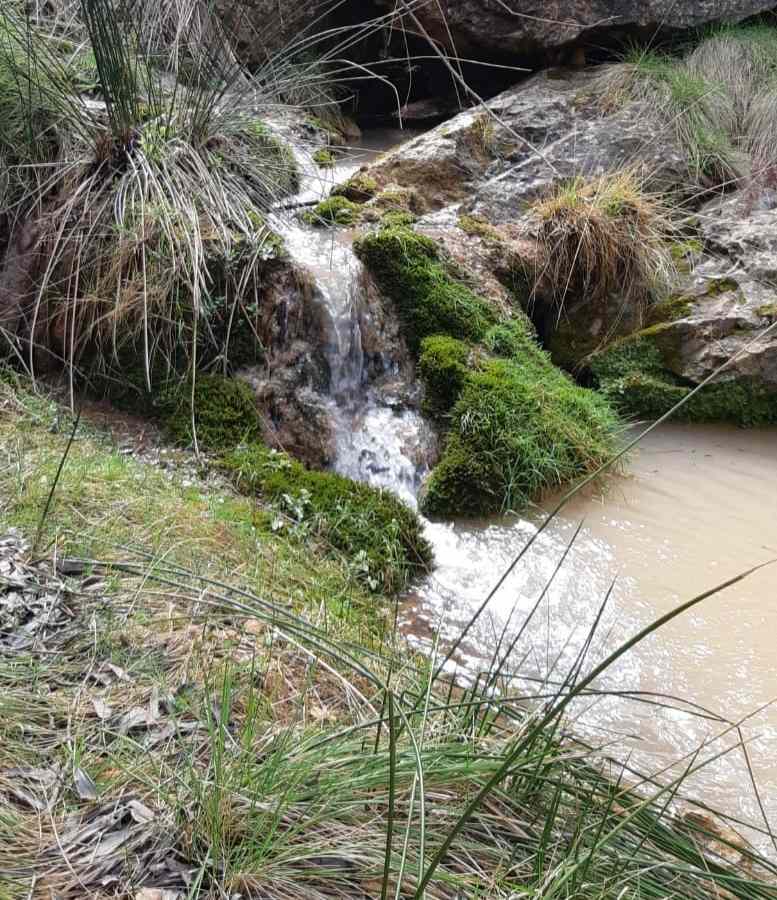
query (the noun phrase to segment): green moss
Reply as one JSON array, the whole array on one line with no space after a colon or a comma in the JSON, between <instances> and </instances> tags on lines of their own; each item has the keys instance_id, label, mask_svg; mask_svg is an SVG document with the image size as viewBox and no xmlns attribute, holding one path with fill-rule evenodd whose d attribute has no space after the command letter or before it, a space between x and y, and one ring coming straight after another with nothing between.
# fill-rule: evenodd
<instances>
[{"instance_id":1,"label":"green moss","mask_svg":"<svg viewBox=\"0 0 777 900\"><path fill-rule=\"evenodd\" d=\"M446 335L436 335L424 339L421 343L419 361L419 372L425 386L427 405L430 412L437 415L446 413L453 407L461 392L469 371L470 348L466 343Z\"/></svg>"},{"instance_id":2,"label":"green moss","mask_svg":"<svg viewBox=\"0 0 777 900\"><path fill-rule=\"evenodd\" d=\"M390 211L383 214L379 221L381 228L387 228L406 227L414 224L416 220L416 216L412 213L397 211Z\"/></svg>"},{"instance_id":3,"label":"green moss","mask_svg":"<svg viewBox=\"0 0 777 900\"><path fill-rule=\"evenodd\" d=\"M331 196L341 196L355 203L365 203L374 197L378 189L378 185L375 179L364 173L358 173L353 176L345 183L337 186L331 191Z\"/></svg>"},{"instance_id":4,"label":"green moss","mask_svg":"<svg viewBox=\"0 0 777 900\"><path fill-rule=\"evenodd\" d=\"M199 374L194 381L193 394L194 423L198 443L201 448L212 450L222 450L232 448L242 442L257 439L261 426L254 395L249 385L244 382L219 376ZM192 421L192 383L188 382L167 394L161 402L164 423L171 436L178 443L187 445L193 442Z\"/></svg>"},{"instance_id":5,"label":"green moss","mask_svg":"<svg viewBox=\"0 0 777 900\"><path fill-rule=\"evenodd\" d=\"M416 189L393 185L381 191L375 198L375 205L386 210L408 212L416 214L423 212L423 201Z\"/></svg>"},{"instance_id":6,"label":"green moss","mask_svg":"<svg viewBox=\"0 0 777 900\"><path fill-rule=\"evenodd\" d=\"M605 399L578 386L560 371L537 360L538 349L522 358L490 360L480 371L470 373L452 413L453 426L440 463L429 480L423 503L424 510L431 514L479 514L522 509L541 493L592 471L607 460L614 450L617 421Z\"/></svg>"},{"instance_id":7,"label":"green moss","mask_svg":"<svg viewBox=\"0 0 777 900\"><path fill-rule=\"evenodd\" d=\"M347 226L355 224L360 219L360 209L359 205L341 196L333 196L319 203L311 210L303 215L303 220L310 224L318 227Z\"/></svg>"},{"instance_id":8,"label":"green moss","mask_svg":"<svg viewBox=\"0 0 777 900\"><path fill-rule=\"evenodd\" d=\"M431 563L431 549L423 536L421 523L417 515L392 494L332 473L310 471L286 455L254 443L234 450L225 456L223 463L239 490L280 504L301 523L310 525L326 544L347 555L372 589L398 591L415 575Z\"/></svg>"},{"instance_id":9,"label":"green moss","mask_svg":"<svg viewBox=\"0 0 777 900\"><path fill-rule=\"evenodd\" d=\"M333 168L336 162L336 158L333 152L326 148L321 148L313 153L312 158L315 163L320 167L325 168Z\"/></svg>"},{"instance_id":10,"label":"green moss","mask_svg":"<svg viewBox=\"0 0 777 900\"><path fill-rule=\"evenodd\" d=\"M666 414L678 403L689 397L694 386L674 375L667 367L663 353L655 341L656 329L647 329L634 336L621 341L591 359L591 370L598 382L603 395L625 414L648 419L656 419ZM749 380L729 380L710 384L693 396L673 416L677 421L696 422L730 422L747 427L777 423L777 395Z\"/></svg>"},{"instance_id":11,"label":"green moss","mask_svg":"<svg viewBox=\"0 0 777 900\"><path fill-rule=\"evenodd\" d=\"M695 302L695 298L691 296L681 294L673 296L654 305L649 309L647 321L649 326L653 326L676 321L689 315Z\"/></svg>"},{"instance_id":12,"label":"green moss","mask_svg":"<svg viewBox=\"0 0 777 900\"><path fill-rule=\"evenodd\" d=\"M470 236L477 236L490 241L501 241L501 236L498 230L492 225L484 219L469 215L461 215L458 220L458 227Z\"/></svg>"},{"instance_id":13,"label":"green moss","mask_svg":"<svg viewBox=\"0 0 777 900\"><path fill-rule=\"evenodd\" d=\"M773 303L760 306L757 310L758 315L765 318L777 318L777 303Z\"/></svg>"},{"instance_id":14,"label":"green moss","mask_svg":"<svg viewBox=\"0 0 777 900\"><path fill-rule=\"evenodd\" d=\"M706 286L704 296L712 298L728 293L740 291L738 282L733 279L727 278L710 281Z\"/></svg>"},{"instance_id":15,"label":"green moss","mask_svg":"<svg viewBox=\"0 0 777 900\"><path fill-rule=\"evenodd\" d=\"M364 237L356 246L357 253L398 309L411 347L420 351L420 373L426 383L430 401L437 411L450 411L450 429L442 456L427 485L422 507L431 514L475 515L524 508L539 492L590 471L604 461L616 448L617 419L604 399L576 385L554 365L537 344L531 325L525 315L499 316L492 307L456 278L441 258L435 242L408 229L389 229Z\"/></svg>"},{"instance_id":16,"label":"green moss","mask_svg":"<svg viewBox=\"0 0 777 900\"><path fill-rule=\"evenodd\" d=\"M424 337L443 333L460 339L478 341L498 319L490 304L478 296L469 288L452 277L439 255L435 242L405 227L390 227L364 237L355 243L355 251L376 279L380 287L394 302L400 315L405 335L412 349L417 352Z\"/></svg>"}]
</instances>

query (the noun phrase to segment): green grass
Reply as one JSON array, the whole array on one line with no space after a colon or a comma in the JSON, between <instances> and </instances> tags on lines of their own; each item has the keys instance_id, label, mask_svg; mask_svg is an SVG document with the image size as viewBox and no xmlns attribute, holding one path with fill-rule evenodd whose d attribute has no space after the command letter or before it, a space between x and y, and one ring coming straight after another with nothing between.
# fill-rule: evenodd
<instances>
[{"instance_id":1,"label":"green grass","mask_svg":"<svg viewBox=\"0 0 777 900\"><path fill-rule=\"evenodd\" d=\"M349 480L333 473L310 471L286 455L256 444L235 448L224 457L223 464L240 491L256 495L268 501L279 502L298 524L309 527L312 534L320 534L326 542L345 554L362 573L370 588L390 592L404 588L412 578L423 572L432 561L431 549L423 536L418 516L391 493Z\"/></svg>"},{"instance_id":2,"label":"green grass","mask_svg":"<svg viewBox=\"0 0 777 900\"><path fill-rule=\"evenodd\" d=\"M683 777L659 782L630 773L607 778L596 753L563 737L565 711L607 665L653 631L647 628L595 669L583 657L560 688L533 705L524 691L493 690L504 662L497 657L471 688L455 687L440 675L440 660L417 657L393 632L381 635L374 601L362 593L343 564L319 555L314 541L271 530L272 510L224 492L215 482L187 487L158 469L126 457L83 424L63 469L32 572L37 584L57 577L53 560L79 554L103 584L86 589L79 574L66 580L67 622L28 653L0 652L0 768L62 769L61 785L44 816L6 791L7 781L0 775L0 890L5 898L27 897L33 884L53 883L64 900L100 893L108 871L114 893L131 895L158 885L159 866L174 861L192 877L165 868L166 883L195 900L214 900L223 893L295 898L452 897L601 900L709 900L719 887L738 900L775 900L777 889L754 879L750 867L773 879L777 869L708 820L682 825L669 809ZM55 428L65 411L41 397L6 385L0 395L0 523L34 533L68 437ZM715 841L732 844L742 859L732 866L716 856ZM95 783L97 799L78 798L75 776ZM12 786L39 797L38 783L17 774Z\"/></svg>"}]
</instances>

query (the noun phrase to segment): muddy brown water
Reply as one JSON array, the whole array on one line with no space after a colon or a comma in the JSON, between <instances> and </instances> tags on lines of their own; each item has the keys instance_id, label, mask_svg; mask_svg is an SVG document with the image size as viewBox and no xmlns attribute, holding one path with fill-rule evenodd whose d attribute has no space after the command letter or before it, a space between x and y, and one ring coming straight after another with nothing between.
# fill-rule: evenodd
<instances>
[{"instance_id":1,"label":"muddy brown water","mask_svg":"<svg viewBox=\"0 0 777 900\"><path fill-rule=\"evenodd\" d=\"M509 665L517 676L505 688L518 693L544 692L543 682L556 683L572 664L609 589L613 590L588 662L589 668L643 627L693 597L751 568L777 559L777 429L746 431L727 427L667 425L647 436L626 465L624 474L576 496L538 540L496 596L466 644L481 652L458 662L473 671L484 666L504 625L514 634L548 582L581 522L582 527L538 612L519 643ZM739 721L759 790L771 820L777 824L777 677L777 565L764 568L669 624L619 661L599 682L606 691L643 691L643 702L621 696L590 697L575 707L572 725L576 733L649 775L667 769L664 778L690 764L689 754L706 743L683 790L729 815L763 825L744 754L740 748L710 762L740 740L730 724ZM544 518L542 509L527 517L472 523L429 523L439 567L407 607L407 616L423 618L448 636L455 634ZM693 701L720 718L703 718L688 705L655 696L661 694ZM554 497L542 505L552 509Z\"/></svg>"}]
</instances>

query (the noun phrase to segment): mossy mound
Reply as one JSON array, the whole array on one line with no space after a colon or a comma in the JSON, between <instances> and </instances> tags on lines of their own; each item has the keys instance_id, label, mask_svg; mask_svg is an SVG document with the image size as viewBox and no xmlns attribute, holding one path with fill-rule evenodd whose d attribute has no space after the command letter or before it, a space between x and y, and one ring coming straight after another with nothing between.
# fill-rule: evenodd
<instances>
[{"instance_id":1,"label":"mossy mound","mask_svg":"<svg viewBox=\"0 0 777 900\"><path fill-rule=\"evenodd\" d=\"M466 343L446 335L436 335L425 339L421 344L418 369L426 388L426 398L428 410L433 414L444 414L452 408L462 390L469 371L470 348Z\"/></svg>"},{"instance_id":2,"label":"mossy mound","mask_svg":"<svg viewBox=\"0 0 777 900\"><path fill-rule=\"evenodd\" d=\"M333 152L326 148L321 148L313 153L312 159L320 168L333 168L336 162L336 158Z\"/></svg>"},{"instance_id":3,"label":"mossy mound","mask_svg":"<svg viewBox=\"0 0 777 900\"><path fill-rule=\"evenodd\" d=\"M224 465L240 491L257 495L272 502L278 502L300 522L309 524L324 541L353 561L356 571L373 590L393 592L404 588L411 579L432 562L431 548L423 536L421 523L417 515L392 494L332 473L310 471L286 455L254 443L234 450L224 457Z\"/></svg>"},{"instance_id":4,"label":"mossy mound","mask_svg":"<svg viewBox=\"0 0 777 900\"><path fill-rule=\"evenodd\" d=\"M170 391L161 403L164 425L176 443L187 445L193 443L195 431L198 444L201 448L214 451L229 449L244 441L254 440L259 436L261 425L254 395L249 385L236 379L230 379L215 375L199 374L193 382L188 382Z\"/></svg>"},{"instance_id":5,"label":"mossy mound","mask_svg":"<svg viewBox=\"0 0 777 900\"><path fill-rule=\"evenodd\" d=\"M422 339L438 334L446 334L461 339L475 341L481 340L489 328L497 322L497 314L489 303L475 294L468 286L450 276L448 269L440 257L435 242L405 227L389 227L364 237L355 243L355 251L376 279L381 289L394 301L401 319L405 336L411 348L418 353Z\"/></svg>"},{"instance_id":6,"label":"mossy mound","mask_svg":"<svg viewBox=\"0 0 777 900\"><path fill-rule=\"evenodd\" d=\"M437 515L475 515L523 508L542 491L590 472L606 461L617 448L618 419L605 399L579 386L555 366L537 344L530 321L518 310L510 317L501 314L464 284L439 253L434 242L406 228L392 228L367 236L357 243L357 252L386 294L395 302L410 346L419 353L419 369L432 411L450 414L450 428L442 456L427 485L422 503L425 512Z\"/></svg>"},{"instance_id":7,"label":"mossy mound","mask_svg":"<svg viewBox=\"0 0 777 900\"><path fill-rule=\"evenodd\" d=\"M625 415L648 419L659 419L682 401L687 401L673 415L673 420L696 423L715 422L729 422L746 427L752 427L777 423L777 395L757 383L742 379L731 379L709 384L692 396L693 385L675 376L666 366L662 352L656 341L662 330L660 326L654 326L616 343L591 358L590 368L599 385L601 393Z\"/></svg>"},{"instance_id":8,"label":"mossy mound","mask_svg":"<svg viewBox=\"0 0 777 900\"><path fill-rule=\"evenodd\" d=\"M464 503L468 515L522 509L544 491L595 470L612 455L617 422L606 400L580 387L559 370L526 356L507 359L492 359L484 363L481 370L469 374L452 413L452 430L440 464L433 472L425 493L424 508L431 514L459 514Z\"/></svg>"},{"instance_id":9,"label":"mossy mound","mask_svg":"<svg viewBox=\"0 0 777 900\"><path fill-rule=\"evenodd\" d=\"M346 182L333 188L330 195L332 197L339 196L357 204L366 203L374 197L378 189L378 185L375 179L362 172L353 176Z\"/></svg>"},{"instance_id":10,"label":"mossy mound","mask_svg":"<svg viewBox=\"0 0 777 900\"><path fill-rule=\"evenodd\" d=\"M358 222L361 214L359 205L341 196L333 196L319 203L303 215L303 220L308 224L320 227L343 226L349 226Z\"/></svg>"}]
</instances>

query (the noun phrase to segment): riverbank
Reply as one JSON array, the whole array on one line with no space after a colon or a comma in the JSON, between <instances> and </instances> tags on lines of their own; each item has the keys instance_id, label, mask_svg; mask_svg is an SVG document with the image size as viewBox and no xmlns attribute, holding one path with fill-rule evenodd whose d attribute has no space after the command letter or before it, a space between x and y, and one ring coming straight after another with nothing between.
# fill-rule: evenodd
<instances>
[{"instance_id":1,"label":"riverbank","mask_svg":"<svg viewBox=\"0 0 777 900\"><path fill-rule=\"evenodd\" d=\"M4 897L44 896L54 883L60 897L105 896L151 897L150 889L173 891L172 896L347 897L411 896L443 897L538 897L570 889L587 898L676 893L685 897L776 897L775 889L751 881L751 877L777 871L704 815L680 820L666 809L678 786L659 787L611 766L560 738L570 683L541 711L529 714L521 696L483 701L483 688L465 692L431 676L428 658L414 656L393 633L392 603L364 593L347 565L317 554L309 539L275 528L263 504L240 498L184 454L175 467L143 463L129 435L112 439L81 423L47 509L47 500L69 440L71 421L65 409L18 386L3 385L0 418L2 529L21 528L19 536L3 543L3 620L0 674L3 686L0 858Z\"/></svg>"}]
</instances>

